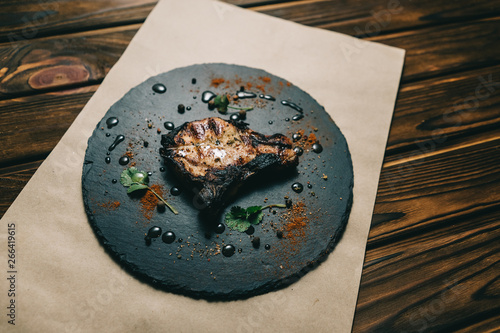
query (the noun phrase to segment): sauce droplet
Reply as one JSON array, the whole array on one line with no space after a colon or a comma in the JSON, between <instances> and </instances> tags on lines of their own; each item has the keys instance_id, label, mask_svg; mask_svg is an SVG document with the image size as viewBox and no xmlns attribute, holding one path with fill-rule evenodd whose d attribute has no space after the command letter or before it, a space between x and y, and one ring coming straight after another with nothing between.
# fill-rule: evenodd
<instances>
[{"instance_id":1,"label":"sauce droplet","mask_svg":"<svg viewBox=\"0 0 500 333\"><path fill-rule=\"evenodd\" d=\"M216 94L210 91L204 91L202 94L202 102L207 103L212 99L216 97Z\"/></svg>"},{"instance_id":2,"label":"sauce droplet","mask_svg":"<svg viewBox=\"0 0 500 333\"><path fill-rule=\"evenodd\" d=\"M153 173L150 171L149 172L148 170L147 175L151 177Z\"/></svg>"},{"instance_id":3,"label":"sauce droplet","mask_svg":"<svg viewBox=\"0 0 500 333\"><path fill-rule=\"evenodd\" d=\"M243 91L238 91L237 94L238 98L242 99L249 98L255 98L257 95L251 92Z\"/></svg>"},{"instance_id":4,"label":"sauce droplet","mask_svg":"<svg viewBox=\"0 0 500 333\"><path fill-rule=\"evenodd\" d=\"M117 145L123 141L124 141L125 137L122 135L118 135L115 139L113 143L109 146L108 150L111 151L115 149Z\"/></svg>"},{"instance_id":5,"label":"sauce droplet","mask_svg":"<svg viewBox=\"0 0 500 333\"><path fill-rule=\"evenodd\" d=\"M285 121L288 122L290 121L290 118L285 118Z\"/></svg>"},{"instance_id":6,"label":"sauce droplet","mask_svg":"<svg viewBox=\"0 0 500 333\"><path fill-rule=\"evenodd\" d=\"M316 153L321 153L323 150L323 148L321 144L317 142L314 145L313 143L312 150Z\"/></svg>"},{"instance_id":7,"label":"sauce droplet","mask_svg":"<svg viewBox=\"0 0 500 333\"><path fill-rule=\"evenodd\" d=\"M165 171L165 167L160 167L159 171L160 169L160 172L164 172Z\"/></svg>"},{"instance_id":8,"label":"sauce droplet","mask_svg":"<svg viewBox=\"0 0 500 333\"><path fill-rule=\"evenodd\" d=\"M269 95L260 94L259 97L263 99L274 101L276 100L273 96Z\"/></svg>"},{"instance_id":9,"label":"sauce droplet","mask_svg":"<svg viewBox=\"0 0 500 333\"><path fill-rule=\"evenodd\" d=\"M293 191L297 193L301 193L303 190L303 185L301 183L295 182L297 183L293 183L291 187Z\"/></svg>"},{"instance_id":10,"label":"sauce droplet","mask_svg":"<svg viewBox=\"0 0 500 333\"><path fill-rule=\"evenodd\" d=\"M119 160L119 164L122 165L126 165L128 164L130 160L128 156L122 156Z\"/></svg>"},{"instance_id":11,"label":"sauce droplet","mask_svg":"<svg viewBox=\"0 0 500 333\"><path fill-rule=\"evenodd\" d=\"M298 156L301 156L303 153L304 152L303 148L299 147L296 147L293 149Z\"/></svg>"},{"instance_id":12,"label":"sauce droplet","mask_svg":"<svg viewBox=\"0 0 500 333\"><path fill-rule=\"evenodd\" d=\"M188 111L192 110L191 109L191 106L187 106L186 109Z\"/></svg>"},{"instance_id":13,"label":"sauce droplet","mask_svg":"<svg viewBox=\"0 0 500 333\"><path fill-rule=\"evenodd\" d=\"M117 179L112 179L112 183L115 184L117 183Z\"/></svg>"},{"instance_id":14,"label":"sauce droplet","mask_svg":"<svg viewBox=\"0 0 500 333\"><path fill-rule=\"evenodd\" d=\"M167 89L166 86L160 83L157 83L152 86L153 91L157 93L161 93L159 94L165 93Z\"/></svg>"},{"instance_id":15,"label":"sauce droplet","mask_svg":"<svg viewBox=\"0 0 500 333\"><path fill-rule=\"evenodd\" d=\"M177 108L178 113L183 114L185 111L185 106L183 104L179 104Z\"/></svg>"},{"instance_id":16,"label":"sauce droplet","mask_svg":"<svg viewBox=\"0 0 500 333\"><path fill-rule=\"evenodd\" d=\"M299 133L294 133L292 136L292 138L294 142L300 140L302 137L303 136Z\"/></svg>"},{"instance_id":17,"label":"sauce droplet","mask_svg":"<svg viewBox=\"0 0 500 333\"><path fill-rule=\"evenodd\" d=\"M176 187L172 187L170 191L171 195L176 196L180 195L182 192L182 190L180 188Z\"/></svg>"},{"instance_id":18,"label":"sauce droplet","mask_svg":"<svg viewBox=\"0 0 500 333\"><path fill-rule=\"evenodd\" d=\"M108 164L111 162L111 158L110 157L106 157L105 159L105 163Z\"/></svg>"},{"instance_id":19,"label":"sauce droplet","mask_svg":"<svg viewBox=\"0 0 500 333\"><path fill-rule=\"evenodd\" d=\"M303 109L301 107L294 103L289 101L283 100L282 99L281 104L292 108L299 112L303 112Z\"/></svg>"},{"instance_id":20,"label":"sauce droplet","mask_svg":"<svg viewBox=\"0 0 500 333\"><path fill-rule=\"evenodd\" d=\"M245 232L246 234L251 235L255 232L255 228L252 226L250 226Z\"/></svg>"},{"instance_id":21,"label":"sauce droplet","mask_svg":"<svg viewBox=\"0 0 500 333\"><path fill-rule=\"evenodd\" d=\"M106 120L106 124L108 129L113 127L117 125L119 121L118 118L114 117L111 117Z\"/></svg>"},{"instance_id":22,"label":"sauce droplet","mask_svg":"<svg viewBox=\"0 0 500 333\"><path fill-rule=\"evenodd\" d=\"M168 121L164 123L164 127L168 130L173 130L175 127L174 123L169 121Z\"/></svg>"},{"instance_id":23,"label":"sauce droplet","mask_svg":"<svg viewBox=\"0 0 500 333\"><path fill-rule=\"evenodd\" d=\"M197 79L196 78L192 78L191 82L192 84L196 84L197 83Z\"/></svg>"},{"instance_id":24,"label":"sauce droplet","mask_svg":"<svg viewBox=\"0 0 500 333\"><path fill-rule=\"evenodd\" d=\"M268 120L268 124L272 125L274 123L271 119L269 122Z\"/></svg>"},{"instance_id":25,"label":"sauce droplet","mask_svg":"<svg viewBox=\"0 0 500 333\"><path fill-rule=\"evenodd\" d=\"M240 119L240 118L239 114L235 113L236 114L232 114L230 117L230 120L235 121L241 120Z\"/></svg>"},{"instance_id":26,"label":"sauce droplet","mask_svg":"<svg viewBox=\"0 0 500 333\"><path fill-rule=\"evenodd\" d=\"M270 250L271 246L268 244L266 244L265 247L266 250Z\"/></svg>"},{"instance_id":27,"label":"sauce droplet","mask_svg":"<svg viewBox=\"0 0 500 333\"><path fill-rule=\"evenodd\" d=\"M298 114L292 117L293 122L294 121L297 121L303 119L304 117L304 115L302 114Z\"/></svg>"},{"instance_id":28,"label":"sauce droplet","mask_svg":"<svg viewBox=\"0 0 500 333\"><path fill-rule=\"evenodd\" d=\"M235 252L235 248L234 246L229 244L230 245L225 245L222 250L222 254L227 257L231 257Z\"/></svg>"},{"instance_id":29,"label":"sauce droplet","mask_svg":"<svg viewBox=\"0 0 500 333\"><path fill-rule=\"evenodd\" d=\"M312 188L313 187L312 184L308 184L307 186L308 188Z\"/></svg>"},{"instance_id":30,"label":"sauce droplet","mask_svg":"<svg viewBox=\"0 0 500 333\"><path fill-rule=\"evenodd\" d=\"M112 134L108 133L105 133L107 134L104 136L108 137Z\"/></svg>"},{"instance_id":31,"label":"sauce droplet","mask_svg":"<svg viewBox=\"0 0 500 333\"><path fill-rule=\"evenodd\" d=\"M222 234L225 230L225 225L221 223L219 223L215 228L215 232L219 234Z\"/></svg>"},{"instance_id":32,"label":"sauce droplet","mask_svg":"<svg viewBox=\"0 0 500 333\"><path fill-rule=\"evenodd\" d=\"M170 231L166 231L162 236L162 241L168 244L170 244L174 242L176 237L174 233L175 232Z\"/></svg>"},{"instance_id":33,"label":"sauce droplet","mask_svg":"<svg viewBox=\"0 0 500 333\"><path fill-rule=\"evenodd\" d=\"M161 228L157 226L153 226L148 230L147 237L153 238L157 238L161 235L162 231L162 229Z\"/></svg>"}]
</instances>

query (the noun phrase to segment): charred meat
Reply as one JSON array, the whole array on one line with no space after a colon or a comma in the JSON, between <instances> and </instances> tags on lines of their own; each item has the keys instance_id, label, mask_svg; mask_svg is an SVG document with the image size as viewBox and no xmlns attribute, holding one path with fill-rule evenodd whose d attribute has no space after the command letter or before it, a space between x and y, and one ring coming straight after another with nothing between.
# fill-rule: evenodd
<instances>
[{"instance_id":1,"label":"charred meat","mask_svg":"<svg viewBox=\"0 0 500 333\"><path fill-rule=\"evenodd\" d=\"M292 141L287 137L281 134L267 136L249 129L247 124L239 122L227 121L215 117L186 123L167 134L162 136L160 154L165 160L167 164L171 165L180 177L193 187L199 190L200 205L212 212L218 212L224 205L228 198L235 194L238 188L250 177L265 170L294 167L298 165L298 157L292 148Z\"/></svg>"}]
</instances>

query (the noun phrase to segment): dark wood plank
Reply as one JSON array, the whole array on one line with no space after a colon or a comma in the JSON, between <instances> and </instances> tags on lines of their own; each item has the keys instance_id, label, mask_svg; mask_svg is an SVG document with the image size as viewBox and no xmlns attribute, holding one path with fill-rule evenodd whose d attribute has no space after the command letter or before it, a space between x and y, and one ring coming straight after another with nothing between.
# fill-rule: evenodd
<instances>
[{"instance_id":1,"label":"dark wood plank","mask_svg":"<svg viewBox=\"0 0 500 333\"><path fill-rule=\"evenodd\" d=\"M386 162L410 157L416 154L424 153L455 143L462 136L493 130L500 128L500 66L494 66L440 77L402 85L399 91L386 152Z\"/></svg>"},{"instance_id":2,"label":"dark wood plank","mask_svg":"<svg viewBox=\"0 0 500 333\"><path fill-rule=\"evenodd\" d=\"M75 31L92 30L98 28L139 23L143 22L158 1L146 0L118 0L96 1L79 1L75 0L67 1L11 1L1 1L0 8L0 41L13 43L54 34L64 34Z\"/></svg>"},{"instance_id":3,"label":"dark wood plank","mask_svg":"<svg viewBox=\"0 0 500 333\"><path fill-rule=\"evenodd\" d=\"M119 58L140 25L127 26L72 34L61 37L50 37L16 43L14 48L9 44L0 44L0 57L7 60L0 71L0 98L35 93L41 91L66 87L98 83ZM500 18L471 22L466 25L450 25L372 38L388 44L408 49L402 82L423 79L456 71L493 65L500 63L500 44L498 40L500 33ZM476 49L482 49L479 57ZM423 41L421 37L422 34L426 36Z\"/></svg>"},{"instance_id":4,"label":"dark wood plank","mask_svg":"<svg viewBox=\"0 0 500 333\"><path fill-rule=\"evenodd\" d=\"M360 37L364 37L383 34L394 31L413 29L455 22L462 22L473 19L496 16L500 15L500 1L481 0L467 3L458 1L430 0L421 0L417 1L407 0L394 1L382 0L365 1L361 0L340 1L328 0L317 0L315 1L302 1L294 3L286 3L255 7L251 9L270 15L282 18L306 25L326 29Z\"/></svg>"},{"instance_id":5,"label":"dark wood plank","mask_svg":"<svg viewBox=\"0 0 500 333\"><path fill-rule=\"evenodd\" d=\"M119 58L140 26L139 24L130 26L105 29L90 32L71 34L63 36L51 37L17 43L14 48L9 44L0 44L0 58L6 59L0 72L0 97L22 95L44 91L71 87L99 83Z\"/></svg>"},{"instance_id":6,"label":"dark wood plank","mask_svg":"<svg viewBox=\"0 0 500 333\"><path fill-rule=\"evenodd\" d=\"M400 182L390 185L384 175L394 171L398 161L383 169L372 226L370 233L353 332L368 332L467 331L472 332L494 330L500 321L500 305L498 301L500 286L498 277L500 253L500 172L497 167L500 157L500 135L496 134L498 139L477 143L481 140L471 140L468 146L411 162L401 162Z\"/></svg>"},{"instance_id":7,"label":"dark wood plank","mask_svg":"<svg viewBox=\"0 0 500 333\"><path fill-rule=\"evenodd\" d=\"M451 24L423 29L416 31L410 31L384 36L371 37L366 39L402 48L407 50L402 82L414 81L420 79L483 67L498 65L500 61L500 17L490 19L480 20L464 23Z\"/></svg>"},{"instance_id":8,"label":"dark wood plank","mask_svg":"<svg viewBox=\"0 0 500 333\"><path fill-rule=\"evenodd\" d=\"M500 134L497 130L496 137L484 142L470 142L462 147L449 151L444 150L439 154L427 156L416 156L415 160L399 162L383 168L378 190L375 214L384 214L388 218L379 220L375 219L372 223L368 244L369 249L410 237L415 234L425 232L459 220L465 218L471 218L476 215L493 210L500 210L500 170L498 166L500 162Z\"/></svg>"},{"instance_id":9,"label":"dark wood plank","mask_svg":"<svg viewBox=\"0 0 500 333\"><path fill-rule=\"evenodd\" d=\"M76 89L42 94L4 101L0 101L0 137L3 148L0 152L0 167L15 163L43 158L48 155L69 127L73 121L96 90L98 86L91 86Z\"/></svg>"},{"instance_id":10,"label":"dark wood plank","mask_svg":"<svg viewBox=\"0 0 500 333\"><path fill-rule=\"evenodd\" d=\"M63 34L80 31L92 30L107 27L142 23L157 3L155 0L130 0L82 1L78 0L60 1L21 1L10 0L0 2L0 42L15 42L52 35ZM245 7L283 2L283 0L223 0L226 2Z\"/></svg>"},{"instance_id":11,"label":"dark wood plank","mask_svg":"<svg viewBox=\"0 0 500 333\"><path fill-rule=\"evenodd\" d=\"M498 274L500 266L500 210L496 209L479 214L451 220L440 228L431 232L413 233L411 237L396 241L378 248L367 251L354 323L353 332L452 332L460 329L474 331L474 328L498 327L500 316L500 304L498 300L500 289Z\"/></svg>"},{"instance_id":12,"label":"dark wood plank","mask_svg":"<svg viewBox=\"0 0 500 333\"><path fill-rule=\"evenodd\" d=\"M28 182L39 166L41 165L42 161L35 161L30 163L20 164L12 167L0 168L0 191L2 194L0 197L0 217L1 219L12 203Z\"/></svg>"},{"instance_id":13,"label":"dark wood plank","mask_svg":"<svg viewBox=\"0 0 500 333\"><path fill-rule=\"evenodd\" d=\"M225 0L225 2L253 9L274 16L305 24L361 37L405 29L494 16L500 14L500 5L498 1L479 0L465 4L460 2L422 0L418 1L389 1L385 0L340 2L331 0L312 0L294 1L272 0ZM104 27L142 23L157 3L153 0L61 1L15 1L11 0L0 3L0 22L0 42L12 42L77 31L92 30Z\"/></svg>"}]
</instances>

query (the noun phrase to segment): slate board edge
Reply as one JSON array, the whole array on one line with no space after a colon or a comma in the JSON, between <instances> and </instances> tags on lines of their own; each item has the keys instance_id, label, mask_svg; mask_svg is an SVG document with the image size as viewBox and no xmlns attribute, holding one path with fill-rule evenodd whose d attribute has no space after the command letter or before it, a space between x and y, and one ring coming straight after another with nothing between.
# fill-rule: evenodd
<instances>
[{"instance_id":1,"label":"slate board edge","mask_svg":"<svg viewBox=\"0 0 500 333\"><path fill-rule=\"evenodd\" d=\"M152 278L138 269L131 263L125 260L122 255L113 250L113 245L109 243L95 223L91 209L83 199L86 213L90 224L100 243L115 262L125 271L135 277L140 281L148 284L156 289L190 297L197 299L204 299L210 301L226 301L246 299L259 295L285 288L296 282L304 275L310 272L319 266L335 248L338 242L341 238L348 222L353 201L354 176L351 156L347 141L342 133L339 129L346 146L346 157L347 161L350 165L351 177L349 188L349 196L347 206L342 218L341 228L337 229L324 252L320 257L309 263L298 272L277 280L273 280L251 291L244 291L236 290L232 292L223 294L191 290L171 284L166 285ZM87 173L93 165L92 161L85 160L83 164L82 181L82 193L84 198L88 190L83 186ZM193 64L206 66L215 65L222 65L242 67L249 69L256 69L267 73L270 75L277 77L264 70L235 64L213 63L205 63L201 64ZM149 78L132 88L122 96L122 98L138 86L151 78ZM105 119L106 115L97 123L95 130L99 129L102 121ZM316 103L321 106L312 96L308 94L311 99ZM337 126L331 117L330 118L333 126ZM89 143L93 136L90 136L87 143ZM90 145L87 144L86 155ZM294 86L298 89L304 92L300 87ZM112 104L117 104L121 99ZM180 67L172 70L184 68ZM191 67L192 65L184 67Z\"/></svg>"}]
</instances>

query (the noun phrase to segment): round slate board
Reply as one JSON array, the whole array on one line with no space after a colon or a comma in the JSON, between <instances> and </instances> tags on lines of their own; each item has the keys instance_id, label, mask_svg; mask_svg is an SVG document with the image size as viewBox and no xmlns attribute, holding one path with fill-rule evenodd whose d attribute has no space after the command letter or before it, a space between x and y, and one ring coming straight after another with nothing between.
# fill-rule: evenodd
<instances>
[{"instance_id":1,"label":"round slate board","mask_svg":"<svg viewBox=\"0 0 500 333\"><path fill-rule=\"evenodd\" d=\"M202 64L177 69L152 77L131 90L112 106L97 126L88 143L83 170L82 185L85 208L90 222L99 240L111 255L130 273L158 288L192 297L221 300L243 298L277 289L294 282L327 256L338 241L347 223L352 201L353 173L350 155L345 138L327 113L310 95L283 79L258 69L226 64ZM294 143L304 150L298 168L284 172L256 176L251 180L215 221L207 221L196 207L196 193L183 185L164 164L159 154L161 135L168 133L165 122L172 122L177 127L185 122L216 116L229 120L229 114L223 115L209 109L207 104L202 101L202 92L209 90L217 94L225 92L233 94L242 89L257 96L238 100L240 106L253 106L254 110L248 112L245 121L251 129L267 135L281 133L291 137L297 132L303 136ZM119 182L122 171L133 165L141 171L150 172L150 185L159 185L163 190L164 198L180 212L176 216L168 209L164 212L145 209L140 199L146 192L127 194L127 189ZM244 207L284 203L286 196L293 201L294 209L266 209L262 223L245 233L230 230L226 225L223 233L216 228L233 205ZM176 236L175 242L169 244L163 241L161 236L148 242L145 238L149 229L156 226L161 228L163 234L171 230ZM221 253L225 245L234 245L236 252L228 257ZM319 153L313 151L311 144L318 140L324 150ZM300 194L292 190L292 184L299 182L304 188ZM170 193L172 187L181 188L181 194L174 196ZM290 101L304 110L300 111L281 101ZM126 166L118 162L124 155L130 158ZM121 134L125 138L112 149L112 145ZM255 247L251 240L260 237L260 247ZM183 113L178 112L179 103L186 107ZM303 115L303 119L293 120L296 115ZM163 85L167 90L158 89L158 84ZM108 120L115 117L118 123Z\"/></svg>"}]
</instances>

